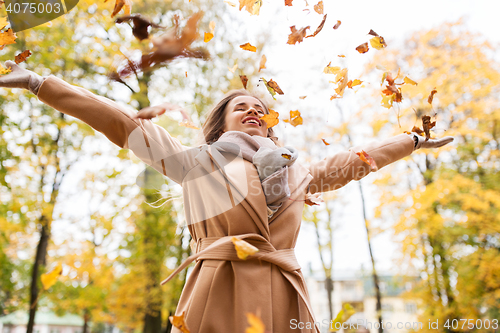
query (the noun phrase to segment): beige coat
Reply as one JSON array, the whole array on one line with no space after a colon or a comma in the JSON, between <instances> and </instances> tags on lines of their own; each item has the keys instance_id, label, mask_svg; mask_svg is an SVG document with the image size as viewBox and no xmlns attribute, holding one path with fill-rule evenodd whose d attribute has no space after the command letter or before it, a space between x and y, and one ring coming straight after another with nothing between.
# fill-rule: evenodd
<instances>
[{"instance_id":1,"label":"beige coat","mask_svg":"<svg viewBox=\"0 0 500 333\"><path fill-rule=\"evenodd\" d=\"M184 146L160 127L149 121L131 119L135 112L103 97L98 96L84 89L68 84L54 76L49 76L40 87L38 98L46 104L64 113L80 119L105 135L114 143L121 147L133 150L136 155L162 173L183 186L187 225L194 241L194 254L178 269L183 269L190 261L197 260L184 288L176 312L177 316L185 311L187 324L191 332L244 333L247 326L246 313L259 313L267 332L319 332L310 304L307 290L301 270L295 258L294 249L300 228L306 194L337 189L352 180L358 180L370 172L369 166L361 161L355 153L362 149L372 156L380 168L412 153L414 142L408 135L404 134L382 141L357 147L328 157L307 167L295 163L289 170L290 199L268 220L265 198L260 186L260 180L255 167L248 161L237 158L222 166L223 156L206 145L193 148ZM225 236L237 236L256 246L261 251L244 261L238 259L230 238ZM300 321L310 328L294 329Z\"/></svg>"}]
</instances>

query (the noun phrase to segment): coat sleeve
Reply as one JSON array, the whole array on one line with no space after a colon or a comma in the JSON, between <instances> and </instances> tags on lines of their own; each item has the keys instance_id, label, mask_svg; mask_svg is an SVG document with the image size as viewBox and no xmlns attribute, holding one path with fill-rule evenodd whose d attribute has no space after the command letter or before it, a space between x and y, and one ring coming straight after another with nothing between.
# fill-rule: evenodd
<instances>
[{"instance_id":1,"label":"coat sleeve","mask_svg":"<svg viewBox=\"0 0 500 333\"><path fill-rule=\"evenodd\" d=\"M408 134L401 134L391 138L361 146L352 148L347 151L338 153L332 156L310 165L309 170L313 178L309 185L309 192L313 194L317 192L324 192L338 189L353 180L359 180L369 174L371 170L369 165L362 161L356 153L363 150L371 156L375 161L379 169L385 166L409 155L413 152L414 142Z\"/></svg>"},{"instance_id":2,"label":"coat sleeve","mask_svg":"<svg viewBox=\"0 0 500 333\"><path fill-rule=\"evenodd\" d=\"M51 75L46 77L39 89L37 96L40 101L65 114L78 118L106 136L112 142L122 148L131 149L137 157L164 175L180 184L186 172L194 166L195 161L194 157L198 150L182 145L178 139L171 137L167 131L149 120L131 118L137 113L107 98L94 94L86 89L69 84L56 76Z\"/></svg>"}]
</instances>

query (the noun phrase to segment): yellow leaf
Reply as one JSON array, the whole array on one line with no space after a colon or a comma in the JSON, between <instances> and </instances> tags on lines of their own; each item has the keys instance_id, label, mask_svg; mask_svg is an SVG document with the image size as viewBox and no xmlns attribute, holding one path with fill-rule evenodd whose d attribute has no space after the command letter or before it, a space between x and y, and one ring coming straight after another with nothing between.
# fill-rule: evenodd
<instances>
[{"instance_id":1,"label":"yellow leaf","mask_svg":"<svg viewBox=\"0 0 500 333\"><path fill-rule=\"evenodd\" d=\"M239 0L239 10L241 11L244 6L248 12L252 15L259 15L260 8L262 5L262 0Z\"/></svg>"},{"instance_id":2,"label":"yellow leaf","mask_svg":"<svg viewBox=\"0 0 500 333\"><path fill-rule=\"evenodd\" d=\"M41 280L44 290L47 290L56 283L58 278L62 273L62 266L60 262L50 273L42 274L41 276Z\"/></svg>"},{"instance_id":3,"label":"yellow leaf","mask_svg":"<svg viewBox=\"0 0 500 333\"><path fill-rule=\"evenodd\" d=\"M237 238L238 237L232 237L231 239L235 247L237 254L238 258L243 259L241 260L246 260L249 255L252 255L259 251L258 248L257 248L245 241Z\"/></svg>"},{"instance_id":4,"label":"yellow leaf","mask_svg":"<svg viewBox=\"0 0 500 333\"><path fill-rule=\"evenodd\" d=\"M247 319L250 326L246 328L245 333L264 333L265 331L265 326L260 318L252 313L246 313Z\"/></svg>"},{"instance_id":5,"label":"yellow leaf","mask_svg":"<svg viewBox=\"0 0 500 333\"><path fill-rule=\"evenodd\" d=\"M269 109L270 114L267 114L260 118L259 119L266 122L267 126L267 128L270 128L278 124L279 122L279 118L278 120L279 114L279 113L271 109Z\"/></svg>"},{"instance_id":6,"label":"yellow leaf","mask_svg":"<svg viewBox=\"0 0 500 333\"><path fill-rule=\"evenodd\" d=\"M351 317L356 312L352 306L348 303L346 303L345 305L344 303L344 308L339 312L334 320L332 320L330 327L331 327L330 332L334 332L338 330L334 327L339 327Z\"/></svg>"},{"instance_id":7,"label":"yellow leaf","mask_svg":"<svg viewBox=\"0 0 500 333\"><path fill-rule=\"evenodd\" d=\"M214 37L212 33L209 33L205 32L204 35L204 42L206 43L208 42Z\"/></svg>"},{"instance_id":8,"label":"yellow leaf","mask_svg":"<svg viewBox=\"0 0 500 333\"><path fill-rule=\"evenodd\" d=\"M2 45L2 46L16 43L15 39L18 37L16 35L11 28L8 29L8 30L4 32L0 32L0 45Z\"/></svg>"},{"instance_id":9,"label":"yellow leaf","mask_svg":"<svg viewBox=\"0 0 500 333\"><path fill-rule=\"evenodd\" d=\"M382 94L382 98L381 105L386 108L390 109L393 105L393 102L395 98L395 94L389 95Z\"/></svg>"},{"instance_id":10,"label":"yellow leaf","mask_svg":"<svg viewBox=\"0 0 500 333\"><path fill-rule=\"evenodd\" d=\"M228 67L229 71L233 73L234 73L237 68L238 68L238 64L235 64L233 67L233 68Z\"/></svg>"},{"instance_id":11,"label":"yellow leaf","mask_svg":"<svg viewBox=\"0 0 500 333\"><path fill-rule=\"evenodd\" d=\"M378 36L370 39L370 43L372 47L379 50L383 48L387 47L387 45L385 42L384 38L380 36Z\"/></svg>"},{"instance_id":12,"label":"yellow leaf","mask_svg":"<svg viewBox=\"0 0 500 333\"><path fill-rule=\"evenodd\" d=\"M359 85L364 81L358 80L360 79L356 79L352 81L349 81L347 85L348 85L348 87L352 89L352 87Z\"/></svg>"},{"instance_id":13,"label":"yellow leaf","mask_svg":"<svg viewBox=\"0 0 500 333\"><path fill-rule=\"evenodd\" d=\"M9 25L9 22L7 18L8 17L0 17L0 29L3 29L8 23Z\"/></svg>"},{"instance_id":14,"label":"yellow leaf","mask_svg":"<svg viewBox=\"0 0 500 333\"><path fill-rule=\"evenodd\" d=\"M405 75L404 82L410 84L417 86L415 85L417 85L419 84L408 77L406 76Z\"/></svg>"},{"instance_id":15,"label":"yellow leaf","mask_svg":"<svg viewBox=\"0 0 500 333\"><path fill-rule=\"evenodd\" d=\"M209 27L212 34L214 33L216 24L215 21L211 21L209 24Z\"/></svg>"},{"instance_id":16,"label":"yellow leaf","mask_svg":"<svg viewBox=\"0 0 500 333\"><path fill-rule=\"evenodd\" d=\"M249 51L253 52L256 52L256 47L251 45L250 43L246 43L241 45L240 44L240 48L243 48L241 49Z\"/></svg>"},{"instance_id":17,"label":"yellow leaf","mask_svg":"<svg viewBox=\"0 0 500 333\"><path fill-rule=\"evenodd\" d=\"M336 66L334 67L330 67L328 64L324 69L323 73L328 74L338 74L339 71L340 73L341 67Z\"/></svg>"},{"instance_id":18,"label":"yellow leaf","mask_svg":"<svg viewBox=\"0 0 500 333\"><path fill-rule=\"evenodd\" d=\"M183 333L190 333L190 331L188 328L186 323L185 322L185 311L179 316L169 316L169 319L172 325L178 329Z\"/></svg>"},{"instance_id":19,"label":"yellow leaf","mask_svg":"<svg viewBox=\"0 0 500 333\"><path fill-rule=\"evenodd\" d=\"M291 124L291 125L295 127L299 125L303 124L303 119L301 116L300 112L297 110L295 111L290 111L290 119L285 119L284 121Z\"/></svg>"},{"instance_id":20,"label":"yellow leaf","mask_svg":"<svg viewBox=\"0 0 500 333\"><path fill-rule=\"evenodd\" d=\"M11 69L8 68L4 68L0 63L0 75L7 74L11 72Z\"/></svg>"}]
</instances>

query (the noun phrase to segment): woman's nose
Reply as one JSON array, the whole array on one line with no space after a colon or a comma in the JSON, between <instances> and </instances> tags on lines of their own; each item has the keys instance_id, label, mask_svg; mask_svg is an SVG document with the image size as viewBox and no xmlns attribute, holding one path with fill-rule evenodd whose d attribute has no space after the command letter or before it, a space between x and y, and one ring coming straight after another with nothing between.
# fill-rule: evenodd
<instances>
[{"instance_id":1,"label":"woman's nose","mask_svg":"<svg viewBox=\"0 0 500 333\"><path fill-rule=\"evenodd\" d=\"M256 109L252 108L250 108L247 112L247 114L254 113L252 114L258 115L258 113Z\"/></svg>"}]
</instances>

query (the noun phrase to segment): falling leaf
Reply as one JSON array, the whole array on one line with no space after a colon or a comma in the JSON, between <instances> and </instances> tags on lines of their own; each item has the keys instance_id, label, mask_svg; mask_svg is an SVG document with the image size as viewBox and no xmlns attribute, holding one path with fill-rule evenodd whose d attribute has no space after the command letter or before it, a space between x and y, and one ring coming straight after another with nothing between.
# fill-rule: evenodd
<instances>
[{"instance_id":1,"label":"falling leaf","mask_svg":"<svg viewBox=\"0 0 500 333\"><path fill-rule=\"evenodd\" d=\"M279 113L271 109L269 109L269 111L270 113L265 115L259 119L267 123L267 128L270 128L278 124L279 122L279 118L278 120L279 114Z\"/></svg>"},{"instance_id":2,"label":"falling leaf","mask_svg":"<svg viewBox=\"0 0 500 333\"><path fill-rule=\"evenodd\" d=\"M379 50L383 48L387 47L387 45L383 37L379 36L375 37L374 37L369 40L372 47Z\"/></svg>"},{"instance_id":3,"label":"falling leaf","mask_svg":"<svg viewBox=\"0 0 500 333\"><path fill-rule=\"evenodd\" d=\"M248 12L252 15L259 15L260 8L262 5L262 0L239 0L239 10L241 11L244 6Z\"/></svg>"},{"instance_id":4,"label":"falling leaf","mask_svg":"<svg viewBox=\"0 0 500 333\"><path fill-rule=\"evenodd\" d=\"M325 141L326 140L322 138L321 140L322 140L325 145L331 145L329 143Z\"/></svg>"},{"instance_id":5,"label":"falling leaf","mask_svg":"<svg viewBox=\"0 0 500 333\"><path fill-rule=\"evenodd\" d=\"M434 88L431 92L428 98L428 103L431 104L432 104L434 96L437 92L436 88Z\"/></svg>"},{"instance_id":6,"label":"falling leaf","mask_svg":"<svg viewBox=\"0 0 500 333\"><path fill-rule=\"evenodd\" d=\"M25 61L28 57L32 54L30 50L26 50L21 53L15 56L15 63L18 64Z\"/></svg>"},{"instance_id":7,"label":"falling leaf","mask_svg":"<svg viewBox=\"0 0 500 333\"><path fill-rule=\"evenodd\" d=\"M11 28L10 28L6 30L8 31L2 32L0 32L0 44L2 47L3 49L3 46L16 43L15 39L17 38L16 33L15 34Z\"/></svg>"},{"instance_id":8,"label":"falling leaf","mask_svg":"<svg viewBox=\"0 0 500 333\"><path fill-rule=\"evenodd\" d=\"M345 321L346 322L353 314L357 313L356 312L352 306L348 303L344 304L344 305L342 310L340 310L335 319L331 321L330 326L331 327L341 327Z\"/></svg>"},{"instance_id":9,"label":"falling leaf","mask_svg":"<svg viewBox=\"0 0 500 333\"><path fill-rule=\"evenodd\" d=\"M229 1L225 0L224 1L224 2L233 7L237 7L235 6L237 5Z\"/></svg>"},{"instance_id":10,"label":"falling leaf","mask_svg":"<svg viewBox=\"0 0 500 333\"><path fill-rule=\"evenodd\" d=\"M322 30L326 20L327 16L327 14L325 14L322 21L318 27L312 35L309 35L304 38L314 37Z\"/></svg>"},{"instance_id":11,"label":"falling leaf","mask_svg":"<svg viewBox=\"0 0 500 333\"><path fill-rule=\"evenodd\" d=\"M301 116L300 112L297 110L295 111L290 111L290 119L285 119L284 121L291 124L291 125L295 127L303 124L303 119Z\"/></svg>"},{"instance_id":12,"label":"falling leaf","mask_svg":"<svg viewBox=\"0 0 500 333\"><path fill-rule=\"evenodd\" d=\"M337 20L337 22L333 27L334 30L338 29L341 24L341 21L339 20Z\"/></svg>"},{"instance_id":13,"label":"falling leaf","mask_svg":"<svg viewBox=\"0 0 500 333\"><path fill-rule=\"evenodd\" d=\"M259 316L257 316L252 313L246 313L247 319L250 326L246 328L245 333L264 333L265 331L265 326Z\"/></svg>"},{"instance_id":14,"label":"falling leaf","mask_svg":"<svg viewBox=\"0 0 500 333\"><path fill-rule=\"evenodd\" d=\"M423 116L422 117L422 127L426 137L426 141L430 139L430 129L431 129L435 126L436 122L431 122L431 117L426 115L425 115Z\"/></svg>"},{"instance_id":15,"label":"falling leaf","mask_svg":"<svg viewBox=\"0 0 500 333\"><path fill-rule=\"evenodd\" d=\"M0 17L0 30L4 28L6 28L4 27L8 25L6 24L9 24L8 18L6 17Z\"/></svg>"},{"instance_id":16,"label":"falling leaf","mask_svg":"<svg viewBox=\"0 0 500 333\"><path fill-rule=\"evenodd\" d=\"M212 33L205 32L204 35L204 42L206 43L210 41L214 36Z\"/></svg>"},{"instance_id":17,"label":"falling leaf","mask_svg":"<svg viewBox=\"0 0 500 333\"><path fill-rule=\"evenodd\" d=\"M12 72L10 68L5 68L1 65L3 64L0 64L0 74L2 75L7 74L11 72Z\"/></svg>"},{"instance_id":18,"label":"falling leaf","mask_svg":"<svg viewBox=\"0 0 500 333\"><path fill-rule=\"evenodd\" d=\"M200 128L196 126L191 122L185 119L181 121L179 123L180 127L181 126L189 128L198 130Z\"/></svg>"},{"instance_id":19,"label":"falling leaf","mask_svg":"<svg viewBox=\"0 0 500 333\"><path fill-rule=\"evenodd\" d=\"M343 58L345 58L345 55L338 55L338 57Z\"/></svg>"},{"instance_id":20,"label":"falling leaf","mask_svg":"<svg viewBox=\"0 0 500 333\"><path fill-rule=\"evenodd\" d=\"M291 155L287 154L282 154L281 156L286 159L289 160L291 160Z\"/></svg>"},{"instance_id":21,"label":"falling leaf","mask_svg":"<svg viewBox=\"0 0 500 333\"><path fill-rule=\"evenodd\" d=\"M291 32L288 38L287 44L290 44L294 45L294 44L302 42L304 37L306 36L306 30L310 28L310 26L309 26L302 28L299 30L296 29L295 26L290 26Z\"/></svg>"},{"instance_id":22,"label":"falling leaf","mask_svg":"<svg viewBox=\"0 0 500 333\"><path fill-rule=\"evenodd\" d=\"M283 95L284 94L276 82L271 79L272 80L267 81L263 78L261 78L269 92L273 98L275 100L274 95L277 93L281 95Z\"/></svg>"},{"instance_id":23,"label":"falling leaf","mask_svg":"<svg viewBox=\"0 0 500 333\"><path fill-rule=\"evenodd\" d=\"M343 94L348 83L348 72L347 68L345 68L336 73L336 78L334 82L338 84L337 88L335 89L336 95L337 93L336 98L337 98L343 97Z\"/></svg>"},{"instance_id":24,"label":"falling leaf","mask_svg":"<svg viewBox=\"0 0 500 333\"><path fill-rule=\"evenodd\" d=\"M294 0L285 0L285 6L292 6L292 1Z\"/></svg>"},{"instance_id":25,"label":"falling leaf","mask_svg":"<svg viewBox=\"0 0 500 333\"><path fill-rule=\"evenodd\" d=\"M380 37L379 36L376 32L371 29L370 30L368 34L376 37Z\"/></svg>"},{"instance_id":26,"label":"falling leaf","mask_svg":"<svg viewBox=\"0 0 500 333\"><path fill-rule=\"evenodd\" d=\"M179 316L169 316L169 320L172 325L181 331L181 333L190 333L190 330L189 330L185 321L185 311L183 311L183 313Z\"/></svg>"},{"instance_id":27,"label":"falling leaf","mask_svg":"<svg viewBox=\"0 0 500 333\"><path fill-rule=\"evenodd\" d=\"M41 276L41 280L44 290L47 290L56 283L58 278L62 273L62 266L60 262L50 273L42 274Z\"/></svg>"},{"instance_id":28,"label":"falling leaf","mask_svg":"<svg viewBox=\"0 0 500 333\"><path fill-rule=\"evenodd\" d=\"M418 83L406 76L405 75L404 82L410 84L417 86L415 85L418 85Z\"/></svg>"},{"instance_id":29,"label":"falling leaf","mask_svg":"<svg viewBox=\"0 0 500 333\"><path fill-rule=\"evenodd\" d=\"M323 7L323 1L319 1L318 4L314 5L314 9L317 13L322 15L323 13L324 8Z\"/></svg>"},{"instance_id":30,"label":"falling leaf","mask_svg":"<svg viewBox=\"0 0 500 333\"><path fill-rule=\"evenodd\" d=\"M304 99L308 96L299 96L299 99Z\"/></svg>"},{"instance_id":31,"label":"falling leaf","mask_svg":"<svg viewBox=\"0 0 500 333\"><path fill-rule=\"evenodd\" d=\"M356 153L362 161L370 165L372 171L377 171L378 169L378 168L373 158L367 153L363 150L361 152L357 153Z\"/></svg>"},{"instance_id":32,"label":"falling leaf","mask_svg":"<svg viewBox=\"0 0 500 333\"><path fill-rule=\"evenodd\" d=\"M241 260L246 260L249 255L252 255L259 251L259 249L247 242L238 238L233 236L231 239L235 247L237 254L238 258L243 259Z\"/></svg>"},{"instance_id":33,"label":"falling leaf","mask_svg":"<svg viewBox=\"0 0 500 333\"><path fill-rule=\"evenodd\" d=\"M414 132L418 134L419 135L423 135L425 134L423 130L416 126L415 126L412 128L412 132Z\"/></svg>"},{"instance_id":34,"label":"falling leaf","mask_svg":"<svg viewBox=\"0 0 500 333\"><path fill-rule=\"evenodd\" d=\"M265 69L266 68L265 64L266 66L267 59L265 55L262 55L260 62L259 68L258 72L259 71L260 73L261 69Z\"/></svg>"},{"instance_id":35,"label":"falling leaf","mask_svg":"<svg viewBox=\"0 0 500 333\"><path fill-rule=\"evenodd\" d=\"M155 28L162 28L162 29L166 28L151 22L139 14L134 15L128 15L122 16L116 19L115 23L119 24L125 22L132 21L133 25L132 32L135 37L139 40L143 40L149 38L148 26Z\"/></svg>"},{"instance_id":36,"label":"falling leaf","mask_svg":"<svg viewBox=\"0 0 500 333\"><path fill-rule=\"evenodd\" d=\"M130 15L131 11L132 1L130 0L116 0L115 2L115 6L113 12L111 16L112 17L116 16L123 8L124 11L124 15ZM107 0L103 1L105 2L109 1Z\"/></svg>"},{"instance_id":37,"label":"falling leaf","mask_svg":"<svg viewBox=\"0 0 500 333\"><path fill-rule=\"evenodd\" d=\"M358 79L353 80L355 81L350 80L347 84L348 88L351 88L355 86L359 85L364 81L362 81Z\"/></svg>"},{"instance_id":38,"label":"falling leaf","mask_svg":"<svg viewBox=\"0 0 500 333\"><path fill-rule=\"evenodd\" d=\"M395 98L395 94L389 95L382 94L382 98L381 105L386 108L390 109L393 105L394 100Z\"/></svg>"},{"instance_id":39,"label":"falling leaf","mask_svg":"<svg viewBox=\"0 0 500 333\"><path fill-rule=\"evenodd\" d=\"M356 48L357 51L362 54L368 52L369 48L368 44L367 42L362 44L357 47Z\"/></svg>"},{"instance_id":40,"label":"falling leaf","mask_svg":"<svg viewBox=\"0 0 500 333\"><path fill-rule=\"evenodd\" d=\"M322 197L322 193L320 192L319 192L312 194L308 192L306 195L305 204L310 205L308 206L318 205L324 201Z\"/></svg>"},{"instance_id":41,"label":"falling leaf","mask_svg":"<svg viewBox=\"0 0 500 333\"><path fill-rule=\"evenodd\" d=\"M186 79L188 77L187 70L185 73Z\"/></svg>"},{"instance_id":42,"label":"falling leaf","mask_svg":"<svg viewBox=\"0 0 500 333\"><path fill-rule=\"evenodd\" d=\"M229 71L233 73L234 73L238 66L238 64L235 64L233 67L233 68L228 67Z\"/></svg>"},{"instance_id":43,"label":"falling leaf","mask_svg":"<svg viewBox=\"0 0 500 333\"><path fill-rule=\"evenodd\" d=\"M330 63L324 68L323 73L328 74L337 74L341 71L341 67L336 66L331 68Z\"/></svg>"},{"instance_id":44,"label":"falling leaf","mask_svg":"<svg viewBox=\"0 0 500 333\"><path fill-rule=\"evenodd\" d=\"M246 75L239 75L241 81L244 87L244 89L248 89L247 88L248 79Z\"/></svg>"},{"instance_id":45,"label":"falling leaf","mask_svg":"<svg viewBox=\"0 0 500 333\"><path fill-rule=\"evenodd\" d=\"M253 52L257 52L255 51L257 50L255 46L253 46L249 43L245 43L245 44L240 45L240 49L241 47L244 51L245 50Z\"/></svg>"}]
</instances>

